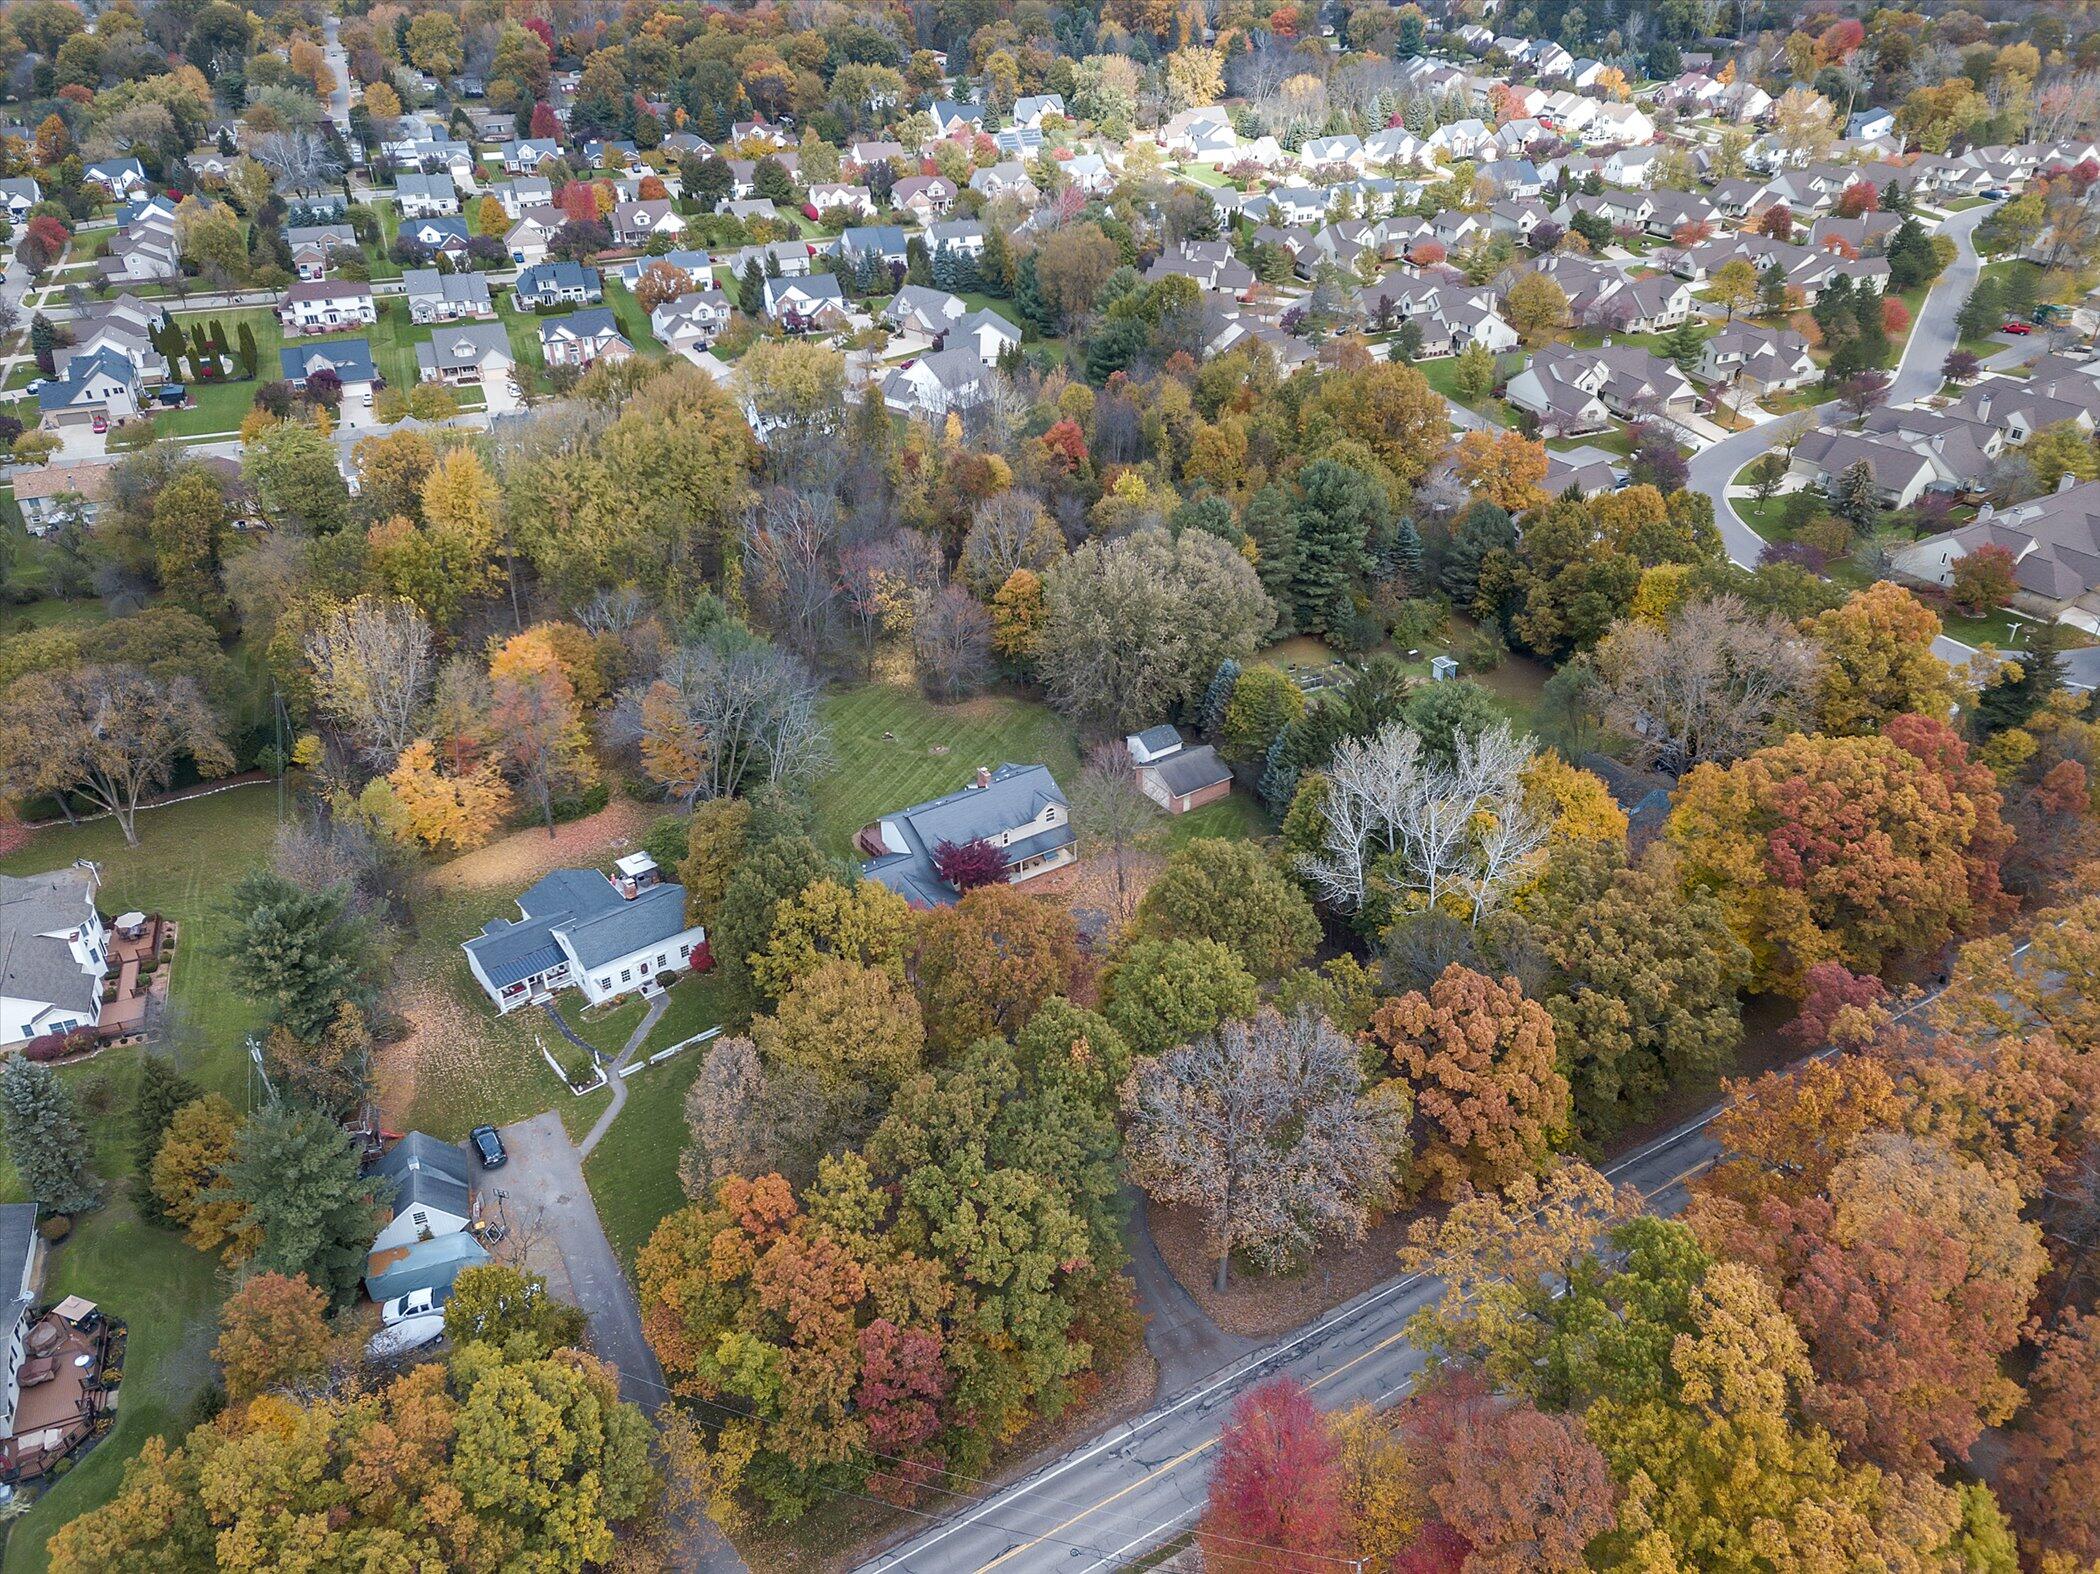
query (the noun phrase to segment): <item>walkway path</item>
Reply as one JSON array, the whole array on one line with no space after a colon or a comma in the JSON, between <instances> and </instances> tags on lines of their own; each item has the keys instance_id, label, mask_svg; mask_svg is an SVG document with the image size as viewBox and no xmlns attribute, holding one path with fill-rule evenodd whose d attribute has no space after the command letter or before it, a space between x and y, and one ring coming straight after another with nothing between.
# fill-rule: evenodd
<instances>
[{"instance_id":1,"label":"walkway path","mask_svg":"<svg viewBox=\"0 0 2100 1574\"><path fill-rule=\"evenodd\" d=\"M611 1088L611 1101L578 1147L579 1155L587 1159L621 1112L628 1097L626 1079L621 1073L632 1057L642 1046L658 1021L668 1009L670 999L667 991L658 994L650 1003L644 1017L631 1034L617 1057L603 1066Z\"/></svg>"}]
</instances>

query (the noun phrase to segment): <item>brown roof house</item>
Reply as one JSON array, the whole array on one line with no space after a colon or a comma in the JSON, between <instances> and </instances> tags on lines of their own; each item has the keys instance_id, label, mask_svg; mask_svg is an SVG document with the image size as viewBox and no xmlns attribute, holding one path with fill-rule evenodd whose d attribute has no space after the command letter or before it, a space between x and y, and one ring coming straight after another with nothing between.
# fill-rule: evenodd
<instances>
[{"instance_id":1,"label":"brown roof house","mask_svg":"<svg viewBox=\"0 0 2100 1574\"><path fill-rule=\"evenodd\" d=\"M1233 775L1210 745L1188 746L1174 726L1164 724L1125 738L1140 790L1172 814L1179 815L1221 799L1230 793Z\"/></svg>"}]
</instances>

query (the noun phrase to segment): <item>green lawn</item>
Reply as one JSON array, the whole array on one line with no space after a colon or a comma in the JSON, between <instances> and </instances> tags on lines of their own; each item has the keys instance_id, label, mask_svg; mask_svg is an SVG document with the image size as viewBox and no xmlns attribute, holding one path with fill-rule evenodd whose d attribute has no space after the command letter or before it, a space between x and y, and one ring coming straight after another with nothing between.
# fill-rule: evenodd
<instances>
[{"instance_id":1,"label":"green lawn","mask_svg":"<svg viewBox=\"0 0 2100 1574\"><path fill-rule=\"evenodd\" d=\"M110 1203L81 1219L71 1237L54 1252L46 1295L85 1294L128 1322L131 1332L117 1429L12 1528L5 1565L9 1573L44 1568L43 1543L60 1523L107 1500L122 1471L148 1435L172 1431L195 1394L208 1379L217 1305L223 1291L214 1261L183 1246L180 1237L139 1223L125 1195L130 1115L140 1051L113 1051L63 1073L91 1109L98 1172L110 1183ZM260 1023L260 1011L221 983L213 947L225 924L220 909L238 876L266 854L275 826L276 796L266 787L240 789L139 815L140 847L128 850L112 821L39 831L26 848L0 862L0 872L25 874L92 857L103 868L100 904L106 911L158 910L182 926L172 977L174 998L196 1025L198 1050L179 1067L201 1085L245 1103L244 1035Z\"/></svg>"},{"instance_id":2,"label":"green lawn","mask_svg":"<svg viewBox=\"0 0 2100 1574\"><path fill-rule=\"evenodd\" d=\"M564 1007L563 1016L578 1034L594 1045L607 1060L617 1057L646 1013L647 1004L638 994L609 1003L602 1013L595 1008L587 1011Z\"/></svg>"},{"instance_id":3,"label":"green lawn","mask_svg":"<svg viewBox=\"0 0 2100 1574\"><path fill-rule=\"evenodd\" d=\"M936 706L903 685L876 683L826 698L823 709L838 765L817 782L814 793L820 846L828 853L850 856L854 832L888 812L934 798L965 786L976 768L1009 762L1047 764L1062 780L1077 773L1078 741L1074 728L1041 704L993 694L950 706Z\"/></svg>"},{"instance_id":4,"label":"green lawn","mask_svg":"<svg viewBox=\"0 0 2100 1574\"><path fill-rule=\"evenodd\" d=\"M1487 395L1478 400L1467 399L1457 391L1457 356L1414 362L1417 369L1437 392L1463 406L1509 427L1517 424L1516 412L1502 401ZM1522 355L1509 355L1498 360L1498 374L1504 376L1513 375L1525 363Z\"/></svg>"},{"instance_id":5,"label":"green lawn","mask_svg":"<svg viewBox=\"0 0 2100 1574\"><path fill-rule=\"evenodd\" d=\"M249 307L175 314L175 320L187 333L194 322L208 326L214 321L224 324L229 348L237 348L240 326L245 322L253 332L258 352L257 379L188 383L194 403L190 408L162 413L154 418L162 433L175 438L236 431L251 409L258 384L280 377L279 350L285 341L280 325L269 308Z\"/></svg>"},{"instance_id":6,"label":"green lawn","mask_svg":"<svg viewBox=\"0 0 2100 1574\"><path fill-rule=\"evenodd\" d=\"M626 286L608 278L604 284L604 301L614 312L622 332L637 351L646 354L664 354L663 347L650 329L649 314L643 311Z\"/></svg>"},{"instance_id":7,"label":"green lawn","mask_svg":"<svg viewBox=\"0 0 2100 1574\"><path fill-rule=\"evenodd\" d=\"M682 1109L685 1095L703 1064L706 1047L696 1045L660 1064L637 1071L628 1080L628 1103L584 1165L585 1177L611 1243L630 1271L637 1251L662 1218L686 1202L677 1174L678 1158L687 1138Z\"/></svg>"},{"instance_id":8,"label":"green lawn","mask_svg":"<svg viewBox=\"0 0 2100 1574\"><path fill-rule=\"evenodd\" d=\"M1260 839L1271 834L1273 828L1254 796L1237 787L1228 797L1179 816L1168 817L1158 841L1162 850L1170 851L1193 839L1210 838L1241 840Z\"/></svg>"},{"instance_id":9,"label":"green lawn","mask_svg":"<svg viewBox=\"0 0 2100 1574\"><path fill-rule=\"evenodd\" d=\"M627 1079L628 1103L585 1164L585 1175L610 1240L630 1269L636 1251L664 1216L686 1202L677 1173L678 1158L686 1140L682 1102L706 1055L706 1045L692 1045L666 1061L637 1070ZM702 974L689 976L673 988L670 1006L644 1046L652 1054L723 1022L715 980ZM607 1093L576 1101L578 1118L567 1123L572 1136L580 1136L603 1109Z\"/></svg>"}]
</instances>

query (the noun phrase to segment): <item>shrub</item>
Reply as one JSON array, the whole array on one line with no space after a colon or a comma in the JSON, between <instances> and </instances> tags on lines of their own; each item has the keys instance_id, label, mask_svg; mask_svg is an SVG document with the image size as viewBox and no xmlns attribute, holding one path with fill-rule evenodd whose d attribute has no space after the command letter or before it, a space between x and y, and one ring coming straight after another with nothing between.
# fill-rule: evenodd
<instances>
[{"instance_id":1,"label":"shrub","mask_svg":"<svg viewBox=\"0 0 2100 1574\"><path fill-rule=\"evenodd\" d=\"M54 1244L63 1240L70 1234L73 1222L69 1215L61 1214L52 1214L41 1221L38 1226L38 1231L44 1240Z\"/></svg>"},{"instance_id":2,"label":"shrub","mask_svg":"<svg viewBox=\"0 0 2100 1574\"><path fill-rule=\"evenodd\" d=\"M603 782L597 782L577 794L554 800L551 806L553 818L558 822L567 822L583 818L603 810L609 802L609 786Z\"/></svg>"},{"instance_id":3,"label":"shrub","mask_svg":"<svg viewBox=\"0 0 2100 1574\"><path fill-rule=\"evenodd\" d=\"M25 1045L22 1052L28 1059L41 1063L54 1061L64 1056L66 1037L61 1034L45 1034L32 1039Z\"/></svg>"}]
</instances>

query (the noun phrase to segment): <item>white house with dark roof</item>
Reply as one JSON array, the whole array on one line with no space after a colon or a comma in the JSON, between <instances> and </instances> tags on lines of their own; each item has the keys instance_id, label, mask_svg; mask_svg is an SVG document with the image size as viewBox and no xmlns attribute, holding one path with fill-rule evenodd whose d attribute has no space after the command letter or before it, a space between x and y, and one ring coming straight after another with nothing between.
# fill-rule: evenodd
<instances>
[{"instance_id":1,"label":"white house with dark roof","mask_svg":"<svg viewBox=\"0 0 2100 1574\"><path fill-rule=\"evenodd\" d=\"M377 312L371 285L361 281L323 279L294 283L287 291L275 311L287 335L331 332L352 325L377 325Z\"/></svg>"},{"instance_id":2,"label":"white house with dark roof","mask_svg":"<svg viewBox=\"0 0 2100 1574\"><path fill-rule=\"evenodd\" d=\"M1078 854L1066 798L1047 766L1008 763L994 769L979 768L972 783L957 792L892 813L857 833L856 844L867 857L861 873L903 896L912 906L924 908L952 905L961 894L937 872L936 858L942 845L962 846L979 840L1000 848L1005 857L1007 883L1017 884L1073 862Z\"/></svg>"},{"instance_id":3,"label":"white house with dark roof","mask_svg":"<svg viewBox=\"0 0 2100 1574\"><path fill-rule=\"evenodd\" d=\"M377 1252L466 1230L476 1215L471 1178L473 1171L464 1148L418 1131L409 1131L366 1172L382 1181L381 1201L391 1208L392 1218L379 1231L370 1250Z\"/></svg>"},{"instance_id":4,"label":"white house with dark roof","mask_svg":"<svg viewBox=\"0 0 2100 1574\"><path fill-rule=\"evenodd\" d=\"M711 966L704 927L686 922L684 887L659 880L655 863L644 853L621 859L619 877L609 877L593 869L556 869L540 879L517 899L520 918L493 918L479 935L462 943L471 972L500 1013L547 999L557 992L574 986L594 1005L652 985L661 975Z\"/></svg>"},{"instance_id":5,"label":"white house with dark roof","mask_svg":"<svg viewBox=\"0 0 2100 1574\"><path fill-rule=\"evenodd\" d=\"M1231 792L1232 774L1211 745L1188 745L1174 726L1162 725L1125 737L1125 747L1131 758L1137 784L1142 792L1172 815L1180 815L1223 798Z\"/></svg>"},{"instance_id":6,"label":"white house with dark roof","mask_svg":"<svg viewBox=\"0 0 2100 1574\"><path fill-rule=\"evenodd\" d=\"M543 358L549 367L569 366L585 368L602 358L625 359L633 354L633 347L620 331L617 319L610 308L595 307L544 320L538 325Z\"/></svg>"},{"instance_id":7,"label":"white house with dark roof","mask_svg":"<svg viewBox=\"0 0 2100 1574\"><path fill-rule=\"evenodd\" d=\"M454 385L501 385L509 376L516 362L507 331L502 323L477 323L439 327L430 340L416 344L419 381Z\"/></svg>"},{"instance_id":8,"label":"white house with dark roof","mask_svg":"<svg viewBox=\"0 0 2100 1574\"><path fill-rule=\"evenodd\" d=\"M101 986L108 969L106 929L95 904L100 875L93 865L77 865L28 877L0 876L0 1047L18 1045L41 1036L94 1026L99 1022Z\"/></svg>"}]
</instances>

